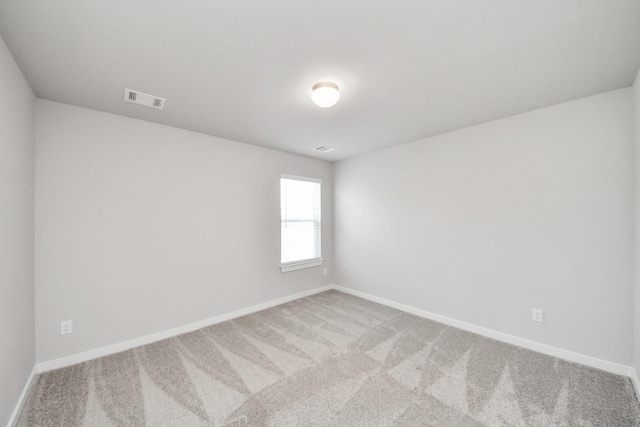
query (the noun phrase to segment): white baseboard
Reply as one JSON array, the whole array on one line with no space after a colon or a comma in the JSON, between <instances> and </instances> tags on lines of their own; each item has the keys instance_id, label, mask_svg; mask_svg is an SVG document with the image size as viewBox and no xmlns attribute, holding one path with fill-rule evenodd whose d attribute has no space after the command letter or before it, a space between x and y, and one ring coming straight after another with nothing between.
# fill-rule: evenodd
<instances>
[{"instance_id":1,"label":"white baseboard","mask_svg":"<svg viewBox=\"0 0 640 427\"><path fill-rule=\"evenodd\" d=\"M328 285L263 303L239 310L161 332L137 338L130 340L81 353L37 364L37 372L43 372L68 366L105 356L128 350L135 347L148 344L176 336L209 326L269 308L301 298L325 291L333 288L333 286Z\"/></svg>"},{"instance_id":2,"label":"white baseboard","mask_svg":"<svg viewBox=\"0 0 640 427\"><path fill-rule=\"evenodd\" d=\"M172 329L123 342L93 350L50 361L36 364L37 373L68 366L112 354L124 351L129 349L186 333L218 323L236 318L331 289L334 289L435 321L504 342L552 356L617 374L626 376L631 378L640 398L640 383L633 368L529 340L471 324L436 314L420 309L375 296L359 291L337 285L328 285L267 302Z\"/></svg>"},{"instance_id":3,"label":"white baseboard","mask_svg":"<svg viewBox=\"0 0 640 427\"><path fill-rule=\"evenodd\" d=\"M636 394L637 399L640 400L640 382L636 372L634 368L630 368L631 370L631 379L635 388Z\"/></svg>"},{"instance_id":4,"label":"white baseboard","mask_svg":"<svg viewBox=\"0 0 640 427\"><path fill-rule=\"evenodd\" d=\"M32 387L34 383L35 378L38 371L35 365L31 373L28 378L24 388L21 394L7 425L7 427L13 427L16 425L21 414Z\"/></svg>"},{"instance_id":5,"label":"white baseboard","mask_svg":"<svg viewBox=\"0 0 640 427\"><path fill-rule=\"evenodd\" d=\"M616 374L630 377L634 383L637 391L640 390L640 384L633 368L566 350L521 338L471 324L436 314L365 293L363 292L340 286L334 284L333 289L334 289L419 316L441 323L504 342L569 361L581 364Z\"/></svg>"}]
</instances>

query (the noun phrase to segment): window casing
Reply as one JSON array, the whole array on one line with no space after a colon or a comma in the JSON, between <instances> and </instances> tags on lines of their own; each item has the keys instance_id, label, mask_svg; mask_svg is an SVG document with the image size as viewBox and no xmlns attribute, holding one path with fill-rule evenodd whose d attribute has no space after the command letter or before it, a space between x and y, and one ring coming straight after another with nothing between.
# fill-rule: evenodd
<instances>
[{"instance_id":1,"label":"window casing","mask_svg":"<svg viewBox=\"0 0 640 427\"><path fill-rule=\"evenodd\" d=\"M281 192L281 271L285 272L322 265L321 242L321 179L281 174L280 184Z\"/></svg>"}]
</instances>

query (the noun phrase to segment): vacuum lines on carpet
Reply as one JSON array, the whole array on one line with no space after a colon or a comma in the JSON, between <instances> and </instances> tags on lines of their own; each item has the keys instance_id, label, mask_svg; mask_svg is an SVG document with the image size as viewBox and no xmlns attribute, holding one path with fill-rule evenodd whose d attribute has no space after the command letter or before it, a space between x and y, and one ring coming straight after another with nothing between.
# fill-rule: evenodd
<instances>
[{"instance_id":1,"label":"vacuum lines on carpet","mask_svg":"<svg viewBox=\"0 0 640 427\"><path fill-rule=\"evenodd\" d=\"M17 426L327 426L640 426L640 408L630 379L506 344L340 292L331 290L166 340L39 375Z\"/></svg>"}]
</instances>

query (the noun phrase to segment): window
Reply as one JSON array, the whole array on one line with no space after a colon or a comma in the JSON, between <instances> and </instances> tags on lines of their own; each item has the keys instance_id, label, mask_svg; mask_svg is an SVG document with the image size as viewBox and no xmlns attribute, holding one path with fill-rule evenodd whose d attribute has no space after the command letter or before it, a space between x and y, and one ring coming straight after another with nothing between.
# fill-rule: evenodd
<instances>
[{"instance_id":1,"label":"window","mask_svg":"<svg viewBox=\"0 0 640 427\"><path fill-rule=\"evenodd\" d=\"M282 272L318 266L322 264L321 251L321 180L319 179L282 174L280 182L281 190L281 268Z\"/></svg>"}]
</instances>

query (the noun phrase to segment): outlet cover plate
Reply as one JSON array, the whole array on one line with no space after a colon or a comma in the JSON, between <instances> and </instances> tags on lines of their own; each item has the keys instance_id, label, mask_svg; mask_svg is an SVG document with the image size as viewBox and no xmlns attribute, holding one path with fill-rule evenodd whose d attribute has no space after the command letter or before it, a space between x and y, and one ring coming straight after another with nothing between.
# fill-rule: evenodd
<instances>
[{"instance_id":1,"label":"outlet cover plate","mask_svg":"<svg viewBox=\"0 0 640 427\"><path fill-rule=\"evenodd\" d=\"M67 320L65 321L61 321L60 326L60 334L62 335L71 334L72 332L72 322L71 320Z\"/></svg>"},{"instance_id":2,"label":"outlet cover plate","mask_svg":"<svg viewBox=\"0 0 640 427\"><path fill-rule=\"evenodd\" d=\"M540 309L532 309L532 321L542 323L543 321L543 311Z\"/></svg>"}]
</instances>

